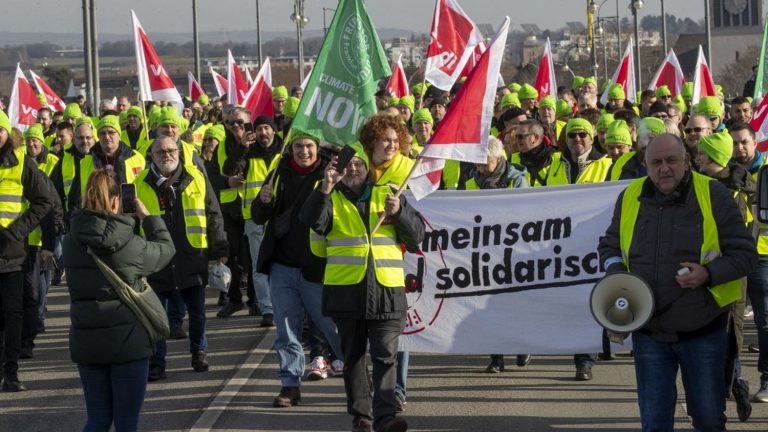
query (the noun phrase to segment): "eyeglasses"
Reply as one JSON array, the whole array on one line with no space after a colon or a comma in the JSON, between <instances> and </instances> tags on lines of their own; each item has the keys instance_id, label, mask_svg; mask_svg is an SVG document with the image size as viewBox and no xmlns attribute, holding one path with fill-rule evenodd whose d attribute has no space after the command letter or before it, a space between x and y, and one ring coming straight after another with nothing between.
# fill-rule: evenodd
<instances>
[{"instance_id":1,"label":"eyeglasses","mask_svg":"<svg viewBox=\"0 0 768 432\"><path fill-rule=\"evenodd\" d=\"M227 121L226 124L231 126L234 125L238 125L243 126L246 122L245 120L241 119L235 119L237 120Z\"/></svg>"},{"instance_id":2,"label":"eyeglasses","mask_svg":"<svg viewBox=\"0 0 768 432\"><path fill-rule=\"evenodd\" d=\"M567 134L567 137L571 139L575 139L577 137L584 139L585 138L589 135L587 132L583 131L580 131L576 132L571 132Z\"/></svg>"},{"instance_id":3,"label":"eyeglasses","mask_svg":"<svg viewBox=\"0 0 768 432\"><path fill-rule=\"evenodd\" d=\"M684 131L686 134L695 133L700 133L711 128L706 127L694 127L692 128L685 128Z\"/></svg>"},{"instance_id":4,"label":"eyeglasses","mask_svg":"<svg viewBox=\"0 0 768 432\"><path fill-rule=\"evenodd\" d=\"M672 99L672 96L670 95L663 95L665 96L660 96L661 99Z\"/></svg>"},{"instance_id":5,"label":"eyeglasses","mask_svg":"<svg viewBox=\"0 0 768 432\"><path fill-rule=\"evenodd\" d=\"M716 116L713 116L709 117L709 120L712 121L716 121L720 119L720 117Z\"/></svg>"},{"instance_id":6,"label":"eyeglasses","mask_svg":"<svg viewBox=\"0 0 768 432\"><path fill-rule=\"evenodd\" d=\"M519 133L521 134L516 134L515 136L518 141L520 141L524 139L529 136L536 135L532 133Z\"/></svg>"},{"instance_id":7,"label":"eyeglasses","mask_svg":"<svg viewBox=\"0 0 768 432\"><path fill-rule=\"evenodd\" d=\"M669 117L669 115L665 113L657 113L653 114L653 117L661 119L668 119Z\"/></svg>"},{"instance_id":8,"label":"eyeglasses","mask_svg":"<svg viewBox=\"0 0 768 432\"><path fill-rule=\"evenodd\" d=\"M178 149L167 149L165 150L158 150L153 152L153 154L158 156L165 155L174 155L178 153Z\"/></svg>"}]
</instances>

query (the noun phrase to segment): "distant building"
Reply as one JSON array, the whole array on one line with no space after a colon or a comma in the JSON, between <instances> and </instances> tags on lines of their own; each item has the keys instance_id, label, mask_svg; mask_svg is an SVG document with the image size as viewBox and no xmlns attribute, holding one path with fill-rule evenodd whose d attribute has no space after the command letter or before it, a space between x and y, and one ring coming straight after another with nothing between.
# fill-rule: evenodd
<instances>
[{"instance_id":1,"label":"distant building","mask_svg":"<svg viewBox=\"0 0 768 432\"><path fill-rule=\"evenodd\" d=\"M407 37L396 38L384 43L383 47L387 56L391 63L395 63L402 54L402 65L407 68L412 67L417 68L421 66L424 61L428 45L428 42L414 41L409 41Z\"/></svg>"}]
</instances>

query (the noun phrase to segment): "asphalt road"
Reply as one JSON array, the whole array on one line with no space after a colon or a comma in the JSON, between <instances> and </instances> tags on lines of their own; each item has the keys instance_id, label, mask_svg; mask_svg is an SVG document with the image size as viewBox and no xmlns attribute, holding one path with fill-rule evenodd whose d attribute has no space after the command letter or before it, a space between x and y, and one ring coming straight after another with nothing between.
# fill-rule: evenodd
<instances>
[{"instance_id":1,"label":"asphalt road","mask_svg":"<svg viewBox=\"0 0 768 432\"><path fill-rule=\"evenodd\" d=\"M523 368L512 366L501 374L486 374L487 355L445 355L412 353L405 415L412 431L608 431L639 430L639 414L636 402L635 381L631 357L622 354L615 360L598 362L591 382L575 382L572 358L564 356L535 356L531 364ZM259 317L250 317L243 311L228 319L216 319L215 292L209 291L207 304L210 372L194 373L189 366L188 341L170 341L169 348L168 380L149 384L140 424L141 431L346 431L351 429L351 417L347 415L342 378L335 378L302 384L302 406L285 409L272 408L271 401L281 388L276 377L277 359L273 350L274 330L257 328ZM47 333L39 335L34 358L22 361L19 375L30 391L15 394L0 392L0 432L50 431L80 431L85 423L85 407L77 371L68 354L68 295L65 287L54 287L49 294ZM732 431L768 431L768 404L754 404L753 416L746 424L737 421L734 402L727 403L728 429ZM754 386L757 382L756 354L743 353L742 361L746 377ZM684 390L678 382L680 399L676 414L676 430L692 430L683 405ZM755 341L754 327L749 323L746 333L746 343Z\"/></svg>"}]
</instances>

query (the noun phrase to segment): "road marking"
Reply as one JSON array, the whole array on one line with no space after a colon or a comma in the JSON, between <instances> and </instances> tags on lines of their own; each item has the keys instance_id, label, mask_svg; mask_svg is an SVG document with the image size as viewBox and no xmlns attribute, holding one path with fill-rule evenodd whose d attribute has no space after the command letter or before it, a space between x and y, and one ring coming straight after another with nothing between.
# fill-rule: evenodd
<instances>
[{"instance_id":1,"label":"road marking","mask_svg":"<svg viewBox=\"0 0 768 432\"><path fill-rule=\"evenodd\" d=\"M257 345L250 350L247 358L239 367L237 371L226 383L213 400L200 416L190 430L190 432L203 432L210 431L232 401L237 395L263 361L265 357L271 350L274 344L276 337L275 332L270 331L261 340Z\"/></svg>"}]
</instances>

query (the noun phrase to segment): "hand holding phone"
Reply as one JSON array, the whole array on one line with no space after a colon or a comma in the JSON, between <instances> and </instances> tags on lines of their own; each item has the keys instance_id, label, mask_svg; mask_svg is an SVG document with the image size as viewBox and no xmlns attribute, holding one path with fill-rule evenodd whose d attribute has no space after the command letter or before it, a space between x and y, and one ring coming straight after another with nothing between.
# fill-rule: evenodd
<instances>
[{"instance_id":1,"label":"hand holding phone","mask_svg":"<svg viewBox=\"0 0 768 432\"><path fill-rule=\"evenodd\" d=\"M335 170L340 173L344 171L351 160L355 155L355 149L351 146L345 146L339 153L336 162Z\"/></svg>"},{"instance_id":2,"label":"hand holding phone","mask_svg":"<svg viewBox=\"0 0 768 432\"><path fill-rule=\"evenodd\" d=\"M122 213L131 214L136 213L137 210L135 200L136 202L136 190L134 184L127 183L123 183L121 186L121 199Z\"/></svg>"}]
</instances>

